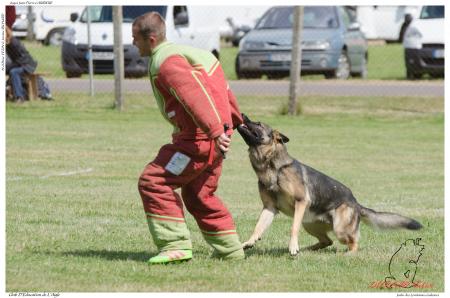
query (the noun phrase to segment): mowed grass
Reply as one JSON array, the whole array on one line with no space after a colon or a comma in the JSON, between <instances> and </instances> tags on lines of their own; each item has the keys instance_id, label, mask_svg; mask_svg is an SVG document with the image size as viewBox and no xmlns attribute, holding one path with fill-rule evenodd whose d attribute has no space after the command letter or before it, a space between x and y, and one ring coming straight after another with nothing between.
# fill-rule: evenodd
<instances>
[{"instance_id":1,"label":"mowed grass","mask_svg":"<svg viewBox=\"0 0 450 298\"><path fill-rule=\"evenodd\" d=\"M361 224L360 251L354 256L344 256L345 247L336 241L330 248L316 252L303 251L296 257L290 257L287 249L290 233L291 219L281 214L276 217L272 226L255 248L247 251L248 258L241 262L226 262L210 259L212 250L203 239L191 215L186 215L193 242L194 260L180 265L148 266L145 261L156 252L149 233L137 187L137 179L143 168L157 153L160 146L170 141L171 128L161 117L153 99L145 94L127 94L125 111L120 113L112 109L113 95L93 98L81 94L55 94L55 102L33 102L18 106L9 102L6 107L6 291L17 292L323 292L390 292L411 291L442 292L444 286L444 98L364 98L314 97L303 99L304 115L297 117L280 116L277 112L287 99L275 97L241 97L240 104L243 112L278 129L292 139L287 145L291 155L348 185L362 205L378 210L396 212L415 218L424 225L423 230L380 232ZM241 240L245 241L251 234L261 210L256 178L247 156L247 146L237 134L226 160L218 194L233 214ZM387 277L389 260L404 240L421 237L425 248L418 264L416 280L431 284L432 289L371 289L370 285ZM300 231L300 247L315 244L316 239Z\"/></svg>"}]
</instances>

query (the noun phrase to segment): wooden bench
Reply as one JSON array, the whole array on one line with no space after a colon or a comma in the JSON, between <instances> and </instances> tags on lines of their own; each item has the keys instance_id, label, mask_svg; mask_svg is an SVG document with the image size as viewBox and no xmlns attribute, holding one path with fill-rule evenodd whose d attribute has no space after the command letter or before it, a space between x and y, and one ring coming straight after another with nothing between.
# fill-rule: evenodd
<instances>
[{"instance_id":1,"label":"wooden bench","mask_svg":"<svg viewBox=\"0 0 450 298\"><path fill-rule=\"evenodd\" d=\"M49 73L35 72L35 73L29 74L25 74L25 76L27 80L27 88L29 99L30 101L39 99L38 93L39 95L38 84L38 77L47 75Z\"/></svg>"}]
</instances>

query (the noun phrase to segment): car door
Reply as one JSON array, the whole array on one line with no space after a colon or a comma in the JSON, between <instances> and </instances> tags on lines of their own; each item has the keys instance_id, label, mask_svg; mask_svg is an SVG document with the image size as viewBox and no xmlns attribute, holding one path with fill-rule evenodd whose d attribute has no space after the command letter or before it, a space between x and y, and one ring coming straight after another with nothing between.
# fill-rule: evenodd
<instances>
[{"instance_id":1,"label":"car door","mask_svg":"<svg viewBox=\"0 0 450 298\"><path fill-rule=\"evenodd\" d=\"M177 43L188 45L194 45L195 41L195 35L192 29L191 23L190 16L187 6L173 6L173 19L175 31L175 38Z\"/></svg>"},{"instance_id":2,"label":"car door","mask_svg":"<svg viewBox=\"0 0 450 298\"><path fill-rule=\"evenodd\" d=\"M351 71L353 72L361 70L362 63L365 63L365 43L366 45L365 39L362 33L359 29L358 23L356 22L356 18L346 9L339 7L339 13L341 17L343 27L344 41L347 47L347 54L350 61Z\"/></svg>"}]
</instances>

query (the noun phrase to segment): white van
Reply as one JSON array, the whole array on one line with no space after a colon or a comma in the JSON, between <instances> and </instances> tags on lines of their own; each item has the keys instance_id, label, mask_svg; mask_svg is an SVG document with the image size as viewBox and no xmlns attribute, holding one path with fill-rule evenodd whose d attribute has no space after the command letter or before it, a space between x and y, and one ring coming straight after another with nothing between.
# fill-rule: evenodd
<instances>
[{"instance_id":1,"label":"white van","mask_svg":"<svg viewBox=\"0 0 450 298\"><path fill-rule=\"evenodd\" d=\"M427 73L434 77L443 77L445 68L445 6L423 6L419 18L413 20L406 31L403 43L406 69L406 75L408 79L419 79L423 74Z\"/></svg>"},{"instance_id":2,"label":"white van","mask_svg":"<svg viewBox=\"0 0 450 298\"><path fill-rule=\"evenodd\" d=\"M80 13L85 8L82 6L32 6L33 20L33 31L35 39L42 42L45 45L61 45L63 33L67 26L71 25L70 18L71 13ZM13 25L13 30L14 36L21 37L27 37L28 21L27 17L28 11L28 6L16 6L16 11L17 17L15 22Z\"/></svg>"},{"instance_id":3,"label":"white van","mask_svg":"<svg viewBox=\"0 0 450 298\"><path fill-rule=\"evenodd\" d=\"M411 20L418 17L420 11L419 6L356 6L356 15L358 23L360 23L361 28L367 39L377 39L389 41L402 41L404 33Z\"/></svg>"},{"instance_id":4,"label":"white van","mask_svg":"<svg viewBox=\"0 0 450 298\"><path fill-rule=\"evenodd\" d=\"M158 11L166 19L166 35L168 40L176 43L190 45L210 51L218 57L220 49L220 40L219 29L208 23L208 8L199 6L122 6L123 15L122 34L123 38L125 74L126 77L140 77L147 74L148 57L140 57L138 49L132 45L132 23L136 17L151 11ZM113 43L114 39L112 17L112 6L88 6L80 16L73 14L72 18L73 24L64 31L62 50L62 65L67 77L79 77L84 73L88 73L88 61L87 57L88 51L87 18L86 9L89 8L91 23L91 36L93 55L94 73L114 73Z\"/></svg>"}]
</instances>

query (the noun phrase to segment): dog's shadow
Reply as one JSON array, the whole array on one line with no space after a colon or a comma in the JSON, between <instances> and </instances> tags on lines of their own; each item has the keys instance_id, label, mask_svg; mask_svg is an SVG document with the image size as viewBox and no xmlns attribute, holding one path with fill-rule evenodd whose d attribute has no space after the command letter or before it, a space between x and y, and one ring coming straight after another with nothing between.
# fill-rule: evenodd
<instances>
[{"instance_id":1,"label":"dog's shadow","mask_svg":"<svg viewBox=\"0 0 450 298\"><path fill-rule=\"evenodd\" d=\"M244 250L247 257L258 256L269 256L279 258L285 258L288 254L289 256L289 252L288 248L264 248L254 247L252 248ZM338 253L338 249L335 247L330 247L318 250L313 251L313 250L306 249L306 246L305 248L301 248L299 254L309 253L311 254L315 254L320 255L318 254L331 255L335 255Z\"/></svg>"}]
</instances>

